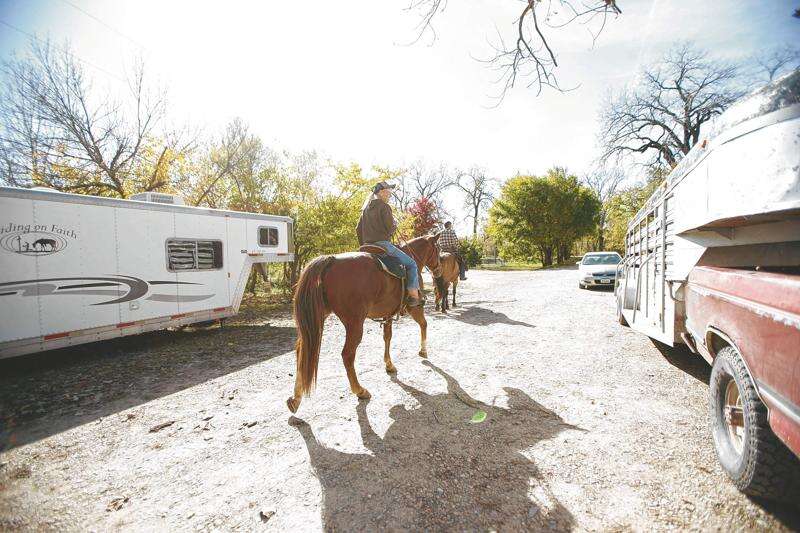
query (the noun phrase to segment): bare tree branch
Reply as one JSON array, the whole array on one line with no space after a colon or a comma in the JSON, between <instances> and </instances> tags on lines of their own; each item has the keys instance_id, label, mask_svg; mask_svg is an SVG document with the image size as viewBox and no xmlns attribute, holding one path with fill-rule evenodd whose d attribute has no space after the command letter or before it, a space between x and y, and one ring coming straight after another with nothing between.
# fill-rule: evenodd
<instances>
[{"instance_id":1,"label":"bare tree branch","mask_svg":"<svg viewBox=\"0 0 800 533\"><path fill-rule=\"evenodd\" d=\"M637 86L627 88L609 98L601 112L601 129L600 140L603 150L601 157L602 162L638 154L653 155L652 164L659 165L665 163L673 168L699 139L701 125L721 113L744 93L735 84L739 69L734 65L711 60L705 52L694 48L690 43L684 43L669 51L659 64L642 72Z\"/></svg>"},{"instance_id":2,"label":"bare tree branch","mask_svg":"<svg viewBox=\"0 0 800 533\"><path fill-rule=\"evenodd\" d=\"M108 97L101 97L84 74L82 67L67 47L56 47L48 41L32 39L28 56L22 59L11 59L3 62L4 96L0 101L0 154L2 161L0 180L18 186L42 185L60 190L123 197L139 190L152 190L167 187L165 180L156 178L175 160L177 151L186 146L184 138L163 128L166 111L165 92L149 90L143 65L139 62L130 78L127 96L118 102Z\"/></svg>"},{"instance_id":3,"label":"bare tree branch","mask_svg":"<svg viewBox=\"0 0 800 533\"><path fill-rule=\"evenodd\" d=\"M751 60L756 71L756 83L771 82L780 75L789 70L800 68L800 48L787 45L784 47L761 52L755 55Z\"/></svg>"},{"instance_id":4,"label":"bare tree branch","mask_svg":"<svg viewBox=\"0 0 800 533\"><path fill-rule=\"evenodd\" d=\"M457 178L453 184L460 189L464 195L464 206L468 209L473 222L473 235L477 235L479 225L481 218L481 211L487 209L494 198L494 190L495 180L487 177L485 169L478 167L473 167L466 171L456 171Z\"/></svg>"},{"instance_id":5,"label":"bare tree branch","mask_svg":"<svg viewBox=\"0 0 800 533\"><path fill-rule=\"evenodd\" d=\"M555 29L563 28L577 21L585 25L596 24L596 31L589 30L594 43L605 27L609 16L615 17L623 13L614 0L581 0L579 9L575 7L577 2L570 0L524 0L524 6L515 23L515 35L511 46L506 45L506 41L498 30L498 41L491 45L494 51L490 58L478 59L499 73L498 82L502 87L497 97L499 103L508 91L515 86L519 78L526 78L528 88L535 87L538 95L547 87L561 91L566 90L559 85L555 72L559 62L544 28ZM435 33L432 22L436 15L444 11L446 0L414 0L407 9L419 12L421 18L415 43L427 32Z\"/></svg>"}]
</instances>

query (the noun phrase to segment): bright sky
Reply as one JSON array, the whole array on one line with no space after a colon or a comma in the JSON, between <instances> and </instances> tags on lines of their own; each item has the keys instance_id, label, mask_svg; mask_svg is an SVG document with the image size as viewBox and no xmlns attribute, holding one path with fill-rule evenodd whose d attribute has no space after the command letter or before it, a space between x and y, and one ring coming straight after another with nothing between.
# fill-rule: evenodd
<instances>
[{"instance_id":1,"label":"bright sky","mask_svg":"<svg viewBox=\"0 0 800 533\"><path fill-rule=\"evenodd\" d=\"M798 2L777 0L617 0L624 14L609 24L592 50L590 34L579 23L550 33L561 67L559 74L562 86L581 85L567 94L550 92L538 97L521 83L496 109L490 96L500 89L493 81L497 75L472 58L490 54L487 39L499 31L510 37L522 4L511 0L451 1L434 22L439 39L430 46L423 42L411 46L419 16L404 10L410 0L286 1L281 2L124 0L0 0L0 19L26 32L61 42L67 38L77 56L100 69L86 66L99 83L118 84L136 54L142 55L150 71L169 89L173 118L216 131L236 115L243 118L272 148L314 149L336 161L358 161L367 169L373 164L398 165L421 158L460 167L485 166L493 177L504 179L518 172L541 172L556 164L580 173L588 170L596 154L597 111L608 91L632 80L639 66L656 60L675 40L691 40L717 54L737 59L763 48L800 43L800 20L790 17ZM0 56L25 49L27 36L0 24ZM459 203L454 195L447 202L452 208Z\"/></svg>"}]
</instances>

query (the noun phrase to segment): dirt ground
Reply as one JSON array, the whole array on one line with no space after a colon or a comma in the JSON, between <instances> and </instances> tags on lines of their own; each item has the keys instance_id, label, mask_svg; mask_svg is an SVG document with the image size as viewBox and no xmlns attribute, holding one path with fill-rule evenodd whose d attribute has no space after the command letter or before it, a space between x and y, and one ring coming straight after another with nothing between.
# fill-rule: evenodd
<instances>
[{"instance_id":1,"label":"dirt ground","mask_svg":"<svg viewBox=\"0 0 800 533\"><path fill-rule=\"evenodd\" d=\"M753 502L735 491L717 464L708 430L706 403L709 368L703 360L679 350L669 350L616 323L611 292L578 290L574 269L529 272L470 272L470 279L459 287L459 304L447 318L429 309L428 362L419 357L418 326L407 317L395 326L392 354L399 372L394 379L384 372L380 325L368 322L356 362L361 383L373 394L370 402L360 402L350 394L340 356L344 330L334 317L327 322L317 388L291 419L285 403L294 383L293 323L287 309L262 316L251 310L219 330L161 332L1 364L0 375L0 530L402 530L788 530L800 528L800 512L789 507ZM487 413L483 422L471 422L478 411Z\"/></svg>"}]
</instances>

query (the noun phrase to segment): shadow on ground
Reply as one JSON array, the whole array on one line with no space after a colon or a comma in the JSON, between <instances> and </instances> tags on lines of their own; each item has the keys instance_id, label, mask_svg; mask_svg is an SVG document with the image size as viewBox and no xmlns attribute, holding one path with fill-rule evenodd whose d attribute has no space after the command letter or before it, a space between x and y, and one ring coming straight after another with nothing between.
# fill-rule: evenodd
<instances>
[{"instance_id":1,"label":"shadow on ground","mask_svg":"<svg viewBox=\"0 0 800 533\"><path fill-rule=\"evenodd\" d=\"M205 330L161 331L52 351L41 354L0 361L0 451L26 444L172 393L179 391L291 351L295 338L295 328L263 326L235 325Z\"/></svg>"},{"instance_id":2,"label":"shadow on ground","mask_svg":"<svg viewBox=\"0 0 800 533\"><path fill-rule=\"evenodd\" d=\"M434 311L430 318L438 319L451 318L471 325L482 326L500 323L504 324L534 328L534 325L524 322L511 319L506 314L478 306L464 307L460 303L455 307L451 307L446 315Z\"/></svg>"},{"instance_id":3,"label":"shadow on ground","mask_svg":"<svg viewBox=\"0 0 800 533\"><path fill-rule=\"evenodd\" d=\"M450 375L429 362L423 362L447 381L447 393L430 395L393 377L394 382L419 402L419 408L408 409L401 404L392 407L389 414L393 421L383 438L374 432L367 417L366 402L360 402L357 411L363 445L369 450L368 454L345 453L319 443L309 423L294 417L289 420L305 441L312 467L322 486L322 518L324 530L332 531L417 530L421 531L530 530L571 530L574 526L574 517L553 495L532 461L520 452L565 430L576 429L517 389L505 388L509 408L492 406L472 399ZM470 423L471 417L479 410L487 414L482 423Z\"/></svg>"},{"instance_id":4,"label":"shadow on ground","mask_svg":"<svg viewBox=\"0 0 800 533\"><path fill-rule=\"evenodd\" d=\"M663 356L665 360L677 368L690 375L699 381L708 384L712 367L698 354L692 353L688 348L683 345L678 345L671 347L656 340L650 339L653 344Z\"/></svg>"}]
</instances>

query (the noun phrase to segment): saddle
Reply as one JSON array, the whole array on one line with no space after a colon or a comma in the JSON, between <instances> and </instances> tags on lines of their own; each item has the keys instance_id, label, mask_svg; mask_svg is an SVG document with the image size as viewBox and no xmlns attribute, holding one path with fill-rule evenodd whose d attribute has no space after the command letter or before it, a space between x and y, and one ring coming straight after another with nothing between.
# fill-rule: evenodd
<instances>
[{"instance_id":1,"label":"saddle","mask_svg":"<svg viewBox=\"0 0 800 533\"><path fill-rule=\"evenodd\" d=\"M385 249L379 246L370 244L360 246L358 251L370 254L378 269L390 276L399 279L401 284L401 298L398 306L392 314L387 317L372 320L380 323L384 323L388 321L398 320L405 311L405 297L406 271L405 266L397 259L388 255Z\"/></svg>"},{"instance_id":2,"label":"saddle","mask_svg":"<svg viewBox=\"0 0 800 533\"><path fill-rule=\"evenodd\" d=\"M406 276L405 267L398 259L388 255L382 247L375 245L368 244L360 247L359 252L369 253L372 257L379 269L383 271L387 274L398 279L405 280Z\"/></svg>"}]
</instances>

